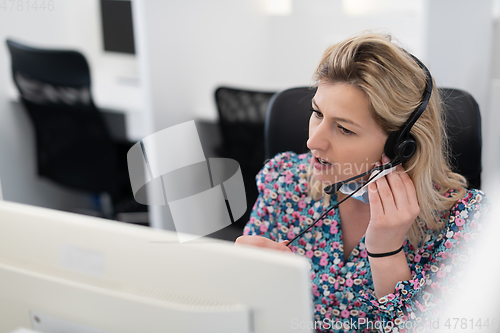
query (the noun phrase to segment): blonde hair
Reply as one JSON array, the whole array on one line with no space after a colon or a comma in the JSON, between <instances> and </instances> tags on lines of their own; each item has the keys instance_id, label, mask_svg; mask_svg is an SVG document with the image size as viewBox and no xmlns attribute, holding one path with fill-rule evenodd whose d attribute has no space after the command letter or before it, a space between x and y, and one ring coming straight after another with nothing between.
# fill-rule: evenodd
<instances>
[{"instance_id":1,"label":"blonde hair","mask_svg":"<svg viewBox=\"0 0 500 333\"><path fill-rule=\"evenodd\" d=\"M362 33L330 47L325 51L313 76L313 87L317 87L322 82L341 82L351 84L365 93L369 100L373 117L379 126L388 134L398 130L406 121L420 103L426 83L426 74L406 51L393 43L390 35L374 33ZM466 180L462 175L452 172L450 168L448 142L444 125L444 114L439 92L435 85L428 105L410 131L417 143L417 152L402 165L414 184L420 209L420 214L407 233L407 239L418 250L424 237L422 228L425 224L429 229L440 230L445 226L438 219L438 212L450 209L458 199L465 196ZM324 184L314 179L310 164L309 171L309 193L316 201L322 197ZM459 192L447 198L443 194L450 189L455 189ZM324 194L324 204L329 204L330 196Z\"/></svg>"}]
</instances>

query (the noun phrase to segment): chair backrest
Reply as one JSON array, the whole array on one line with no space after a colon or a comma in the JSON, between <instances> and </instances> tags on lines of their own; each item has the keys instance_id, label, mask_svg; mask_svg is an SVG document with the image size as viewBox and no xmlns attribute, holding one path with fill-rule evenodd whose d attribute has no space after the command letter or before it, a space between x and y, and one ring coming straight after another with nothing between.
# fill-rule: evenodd
<instances>
[{"instance_id":1,"label":"chair backrest","mask_svg":"<svg viewBox=\"0 0 500 333\"><path fill-rule=\"evenodd\" d=\"M482 142L481 119L479 107L473 96L462 90L450 88L439 88L441 95L446 119L445 124L451 150L451 163L454 171L461 174L468 180L469 188L475 188L479 189L481 185L481 176L482 166L481 162L482 154Z\"/></svg>"},{"instance_id":2,"label":"chair backrest","mask_svg":"<svg viewBox=\"0 0 500 333\"><path fill-rule=\"evenodd\" d=\"M215 98L219 116L219 122L226 152L229 156L248 156L250 161L260 157L264 161L264 125L268 103L275 92L249 90L226 87L219 87L215 92ZM252 156L247 155L250 151Z\"/></svg>"},{"instance_id":3,"label":"chair backrest","mask_svg":"<svg viewBox=\"0 0 500 333\"><path fill-rule=\"evenodd\" d=\"M70 50L57 50L34 48L9 39L6 42L10 52L14 81L19 90L22 97L35 103L56 105L61 104L73 105L80 108L90 108L92 104L90 89L91 84L89 67L86 60L82 54L76 51Z\"/></svg>"},{"instance_id":4,"label":"chair backrest","mask_svg":"<svg viewBox=\"0 0 500 333\"><path fill-rule=\"evenodd\" d=\"M47 177L60 184L81 190L97 193L105 192L114 193L116 184L112 176L116 161L111 135L100 112L96 108L91 98L89 66L83 55L78 52L70 50L54 50L34 48L9 39L6 41L11 57L13 79L19 91L21 101L32 121L36 135L38 170L39 175Z\"/></svg>"},{"instance_id":5,"label":"chair backrest","mask_svg":"<svg viewBox=\"0 0 500 333\"><path fill-rule=\"evenodd\" d=\"M316 90L305 87L298 87L285 90L274 95L269 104L266 117L264 139L265 137L265 151L266 159L270 159L279 152L289 151L293 151L297 153L304 153L309 151L306 145L309 129L310 110L312 106L311 102Z\"/></svg>"},{"instance_id":6,"label":"chair backrest","mask_svg":"<svg viewBox=\"0 0 500 333\"><path fill-rule=\"evenodd\" d=\"M446 117L446 129L449 139L451 151L451 163L454 171L463 175L468 181L470 188L480 188L481 182L481 151L482 147L481 130L481 119L478 105L471 95L461 90L448 88L439 88L443 101L443 105ZM271 158L277 153L285 151L293 151L297 153L304 153L309 151L306 145L308 137L308 127L310 115L311 100L316 90L305 87L288 89L278 93L270 101L267 112L265 128L265 145L266 159Z\"/></svg>"},{"instance_id":7,"label":"chair backrest","mask_svg":"<svg viewBox=\"0 0 500 333\"><path fill-rule=\"evenodd\" d=\"M267 106L274 92L264 91L258 91L225 87L219 87L215 92L215 99L219 115L219 123L223 140L223 150L220 154L226 157L234 159L240 164L245 186L247 199L247 211L243 217L238 220L247 223L251 209L257 198L258 192L255 183L255 176L263 166L265 161L264 146L264 128Z\"/></svg>"}]
</instances>

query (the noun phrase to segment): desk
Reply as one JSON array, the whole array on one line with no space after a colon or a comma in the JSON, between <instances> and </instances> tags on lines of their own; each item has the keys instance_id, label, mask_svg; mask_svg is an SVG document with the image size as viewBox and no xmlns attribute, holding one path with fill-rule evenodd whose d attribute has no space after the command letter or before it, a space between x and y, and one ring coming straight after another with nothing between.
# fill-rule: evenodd
<instances>
[{"instance_id":1,"label":"desk","mask_svg":"<svg viewBox=\"0 0 500 333\"><path fill-rule=\"evenodd\" d=\"M118 117L111 114L122 114L126 118L124 119L126 137L131 141L138 141L148 135L147 112L144 108L145 102L143 90L137 78L132 76L126 77L121 77L108 71L101 70L95 71L92 83L92 91L94 102L97 108L107 114L107 120L118 119Z\"/></svg>"}]
</instances>

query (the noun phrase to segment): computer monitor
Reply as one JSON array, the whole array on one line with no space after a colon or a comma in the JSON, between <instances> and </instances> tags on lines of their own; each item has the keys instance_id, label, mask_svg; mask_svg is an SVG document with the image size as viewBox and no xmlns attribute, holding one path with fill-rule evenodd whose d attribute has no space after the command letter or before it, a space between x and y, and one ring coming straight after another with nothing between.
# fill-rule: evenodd
<instances>
[{"instance_id":1,"label":"computer monitor","mask_svg":"<svg viewBox=\"0 0 500 333\"><path fill-rule=\"evenodd\" d=\"M0 332L11 332L21 327L42 332L89 333L164 332L232 332L290 332L305 331L312 320L312 291L310 287L310 265L306 259L292 254L246 246L209 238L203 238L180 244L175 233L82 215L4 201L0 201Z\"/></svg>"},{"instance_id":2,"label":"computer monitor","mask_svg":"<svg viewBox=\"0 0 500 333\"><path fill-rule=\"evenodd\" d=\"M122 53L135 54L135 47L133 30L132 9L131 0L100 0L103 46L105 51L118 52Z\"/></svg>"}]
</instances>

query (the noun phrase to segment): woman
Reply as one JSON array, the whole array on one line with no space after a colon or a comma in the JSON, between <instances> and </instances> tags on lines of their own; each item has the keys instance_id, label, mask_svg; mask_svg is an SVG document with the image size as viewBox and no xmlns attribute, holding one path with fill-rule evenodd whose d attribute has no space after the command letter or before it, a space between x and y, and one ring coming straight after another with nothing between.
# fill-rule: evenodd
<instances>
[{"instance_id":1,"label":"woman","mask_svg":"<svg viewBox=\"0 0 500 333\"><path fill-rule=\"evenodd\" d=\"M311 260L315 322L319 331L368 331L379 328L383 331L405 332L426 324L425 319L436 318L439 302L462 263L461 259L482 226L478 223L487 210L486 200L481 190L467 190L465 177L451 171L447 158L446 141L439 92L434 85L429 103L410 131L418 146L415 154L392 172L368 185L368 204L361 200L349 199L333 210L300 238L286 245L329 208L348 196L341 191L330 196L323 193L324 186L347 179L389 161L383 153L388 136L402 127L421 102L426 83L426 73L412 56L391 42L389 35L365 33L328 48L314 74L316 93L312 101L308 146L311 153L300 155L290 152L278 154L266 164L256 177L260 194L243 234L235 243L272 248L305 256ZM369 175L362 179L367 182Z\"/></svg>"}]
</instances>

